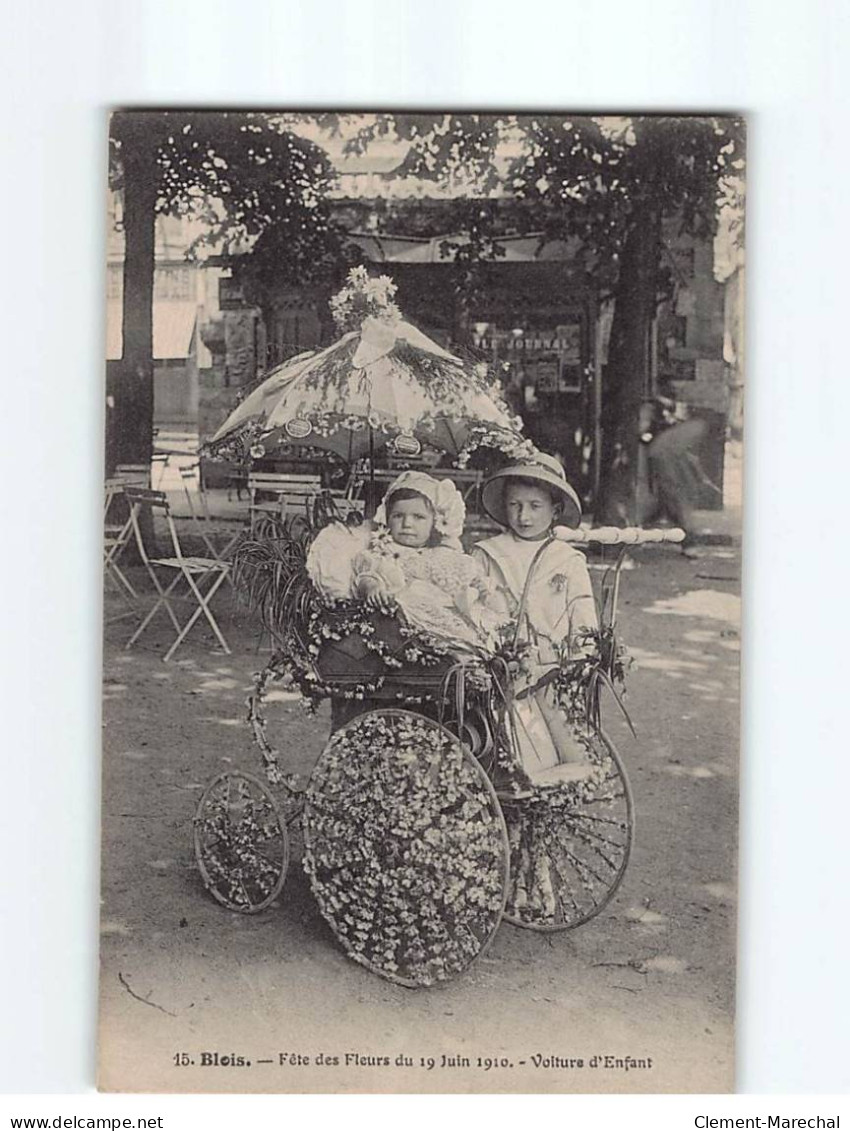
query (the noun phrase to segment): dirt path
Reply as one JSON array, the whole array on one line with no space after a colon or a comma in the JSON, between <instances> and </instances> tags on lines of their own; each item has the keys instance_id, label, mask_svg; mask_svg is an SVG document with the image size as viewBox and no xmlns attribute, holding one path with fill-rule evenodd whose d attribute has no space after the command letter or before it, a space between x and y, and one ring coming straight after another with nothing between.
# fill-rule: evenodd
<instances>
[{"instance_id":1,"label":"dirt path","mask_svg":"<svg viewBox=\"0 0 850 1131\"><path fill-rule=\"evenodd\" d=\"M243 719L251 673L263 664L245 623L229 626L234 655L215 654L201 633L166 666L153 633L138 650L123 652L127 621L108 626L105 665L101 1084L127 1090L722 1091L731 1088L738 719L738 562L730 551L717 549L692 562L668 551L645 552L639 567L624 575L620 633L639 665L629 679L628 705L640 738L636 743L610 709L607 723L629 767L639 824L631 866L617 897L597 919L575 932L547 937L503 925L487 955L462 978L438 989L412 992L386 983L345 959L320 917L296 862L278 904L257 918L228 913L205 895L191 850L191 816L204 783L230 765L257 771L260 763ZM327 717L308 718L291 696L277 692L270 709L277 744L291 752L295 769L308 773L327 735ZM232 1056L252 1061L250 1067L220 1064ZM485 1067L478 1057L511 1065Z\"/></svg>"}]
</instances>

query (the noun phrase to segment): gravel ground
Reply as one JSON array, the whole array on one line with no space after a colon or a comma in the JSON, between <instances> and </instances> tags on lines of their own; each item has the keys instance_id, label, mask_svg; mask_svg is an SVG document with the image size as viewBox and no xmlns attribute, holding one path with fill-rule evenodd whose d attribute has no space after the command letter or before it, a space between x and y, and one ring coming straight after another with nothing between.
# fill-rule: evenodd
<instances>
[{"instance_id":1,"label":"gravel ground","mask_svg":"<svg viewBox=\"0 0 850 1131\"><path fill-rule=\"evenodd\" d=\"M739 563L734 550L708 547L693 561L667 549L647 549L623 579L620 635L636 661L626 698L639 738L635 741L610 708L606 723L624 757L635 794L638 833L629 871L616 897L598 918L571 934L539 935L503 924L487 954L460 979L432 990L409 990L385 982L346 959L319 915L296 859L278 903L256 918L227 912L206 895L192 859L192 813L205 783L228 766L257 771L260 761L244 720L244 698L265 657L245 616L221 617L234 653L224 656L199 629L168 666L160 662L168 634L154 629L128 653L129 620L108 623L105 647L101 1022L101 1088L140 1091L508 1091L597 1092L727 1091L733 1087L733 1034L738 741ZM291 755L293 767L308 774L327 737L329 716L307 717L292 697L278 691L268 710L275 743ZM120 613L121 605L107 598L107 616Z\"/></svg>"}]
</instances>

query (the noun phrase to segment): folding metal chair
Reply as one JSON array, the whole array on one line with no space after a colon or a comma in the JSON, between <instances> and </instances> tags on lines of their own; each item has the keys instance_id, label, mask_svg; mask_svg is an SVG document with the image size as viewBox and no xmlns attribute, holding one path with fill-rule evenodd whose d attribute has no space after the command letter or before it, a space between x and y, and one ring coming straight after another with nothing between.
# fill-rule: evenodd
<instances>
[{"instance_id":1,"label":"folding metal chair","mask_svg":"<svg viewBox=\"0 0 850 1131\"><path fill-rule=\"evenodd\" d=\"M212 557L219 562L227 561L234 547L242 536L243 530L238 527L234 533L231 522L230 529L223 529L222 522L213 517L210 511L206 491L198 479L197 492L192 489L196 484L196 474L199 470L198 462L178 468L193 527ZM221 536L223 545L216 545L216 536Z\"/></svg>"},{"instance_id":2,"label":"folding metal chair","mask_svg":"<svg viewBox=\"0 0 850 1131\"><path fill-rule=\"evenodd\" d=\"M177 636L163 658L164 662L168 662L201 616L205 617L225 653L231 651L212 612L210 604L214 595L229 574L230 566L214 558L187 556L183 554L174 520L165 493L145 489L125 488L125 494L131 507L130 519L140 557L153 583L157 595L155 603L125 646L128 650L136 642L161 608L167 613ZM174 553L173 557L149 557L142 535L139 514L144 506L161 513L167 525ZM198 606L182 627L173 608L178 595L175 591L181 580L186 582L189 591L183 596L193 598ZM160 579L157 570L175 573L173 580L165 587Z\"/></svg>"},{"instance_id":3,"label":"folding metal chair","mask_svg":"<svg viewBox=\"0 0 850 1131\"><path fill-rule=\"evenodd\" d=\"M150 486L151 478L151 468L149 464L118 464L115 469L115 479L125 487L132 486L146 489Z\"/></svg>"},{"instance_id":4,"label":"folding metal chair","mask_svg":"<svg viewBox=\"0 0 850 1131\"><path fill-rule=\"evenodd\" d=\"M111 582L122 597L130 603L134 611L138 594L119 565L119 559L132 535L132 524L129 514L118 521L113 521L116 501L124 498L124 485L118 479L110 479L105 482L103 520L104 531L103 552L104 577Z\"/></svg>"},{"instance_id":5,"label":"folding metal chair","mask_svg":"<svg viewBox=\"0 0 850 1131\"><path fill-rule=\"evenodd\" d=\"M155 451L151 457L151 484L153 488L158 490L162 488L165 475L170 463L170 452Z\"/></svg>"},{"instance_id":6,"label":"folding metal chair","mask_svg":"<svg viewBox=\"0 0 850 1131\"><path fill-rule=\"evenodd\" d=\"M294 474L251 471L248 478L249 499L249 519L251 534L255 532L258 521L271 517L283 523L290 515L299 514L307 517L312 500L321 492L321 477L316 474ZM275 501L270 503L258 502L258 494L274 495Z\"/></svg>"}]
</instances>

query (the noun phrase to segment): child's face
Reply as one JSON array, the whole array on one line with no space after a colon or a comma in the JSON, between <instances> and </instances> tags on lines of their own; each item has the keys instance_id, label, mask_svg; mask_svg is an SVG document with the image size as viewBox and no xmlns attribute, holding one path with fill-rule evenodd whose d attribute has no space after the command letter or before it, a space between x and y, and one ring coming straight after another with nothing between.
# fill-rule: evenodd
<instances>
[{"instance_id":1,"label":"child's face","mask_svg":"<svg viewBox=\"0 0 850 1131\"><path fill-rule=\"evenodd\" d=\"M505 508L510 529L521 538L531 539L540 536L549 530L557 517L558 510L549 493L543 488L517 483L508 483L505 492Z\"/></svg>"},{"instance_id":2,"label":"child's face","mask_svg":"<svg viewBox=\"0 0 850 1131\"><path fill-rule=\"evenodd\" d=\"M415 548L424 547L429 542L434 526L434 514L428 502L423 498L393 500L388 517L388 523L391 535L394 541L402 545Z\"/></svg>"}]
</instances>

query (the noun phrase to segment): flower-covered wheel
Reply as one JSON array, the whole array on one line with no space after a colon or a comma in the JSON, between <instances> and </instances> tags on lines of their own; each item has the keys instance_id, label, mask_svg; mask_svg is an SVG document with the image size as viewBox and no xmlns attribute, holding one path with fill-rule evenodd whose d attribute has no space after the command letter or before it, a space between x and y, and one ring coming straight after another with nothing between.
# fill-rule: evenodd
<instances>
[{"instance_id":1,"label":"flower-covered wheel","mask_svg":"<svg viewBox=\"0 0 850 1131\"><path fill-rule=\"evenodd\" d=\"M461 973L485 950L499 925L506 898L509 856L506 827L497 797L485 772L466 748L444 726L413 712L391 708L362 714L334 734L319 759L307 790L303 819L305 867L322 914L350 957L386 979L411 987L428 986Z\"/></svg>"},{"instance_id":2,"label":"flower-covered wheel","mask_svg":"<svg viewBox=\"0 0 850 1131\"><path fill-rule=\"evenodd\" d=\"M194 845L196 861L206 888L218 902L231 910L249 914L263 911L281 892L289 862L289 840L285 821L272 794L264 783L252 775L236 771L227 771L213 780L202 795L194 817Z\"/></svg>"},{"instance_id":3,"label":"flower-covered wheel","mask_svg":"<svg viewBox=\"0 0 850 1131\"><path fill-rule=\"evenodd\" d=\"M625 874L631 850L634 822L632 793L619 756L611 741L602 733L585 741L594 770L587 779L534 790L532 796L503 801L511 852L511 878L504 918L515 925L540 931L557 931L578 927L597 915L613 897Z\"/></svg>"}]
</instances>

